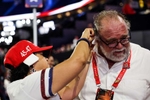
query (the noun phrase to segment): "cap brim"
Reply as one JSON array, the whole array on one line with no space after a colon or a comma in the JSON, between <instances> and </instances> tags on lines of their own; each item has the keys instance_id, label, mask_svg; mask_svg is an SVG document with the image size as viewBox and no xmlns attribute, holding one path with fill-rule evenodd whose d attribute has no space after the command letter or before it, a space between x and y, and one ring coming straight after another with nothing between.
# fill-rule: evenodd
<instances>
[{"instance_id":1,"label":"cap brim","mask_svg":"<svg viewBox=\"0 0 150 100\"><path fill-rule=\"evenodd\" d=\"M40 47L36 50L33 51L35 52L39 52L49 50L53 48L53 46L47 46L45 47Z\"/></svg>"},{"instance_id":2,"label":"cap brim","mask_svg":"<svg viewBox=\"0 0 150 100\"><path fill-rule=\"evenodd\" d=\"M36 55L32 54L28 56L23 62L25 64L29 66L33 65L33 64L39 60L39 59Z\"/></svg>"}]
</instances>

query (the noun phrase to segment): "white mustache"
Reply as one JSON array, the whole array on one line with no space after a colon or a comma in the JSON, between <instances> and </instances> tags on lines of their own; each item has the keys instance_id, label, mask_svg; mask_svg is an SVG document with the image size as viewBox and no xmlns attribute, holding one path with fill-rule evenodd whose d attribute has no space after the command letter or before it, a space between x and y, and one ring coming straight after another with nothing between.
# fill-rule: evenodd
<instances>
[{"instance_id":1,"label":"white mustache","mask_svg":"<svg viewBox=\"0 0 150 100\"><path fill-rule=\"evenodd\" d=\"M113 52L120 52L125 50L125 46L124 48L120 49L113 50Z\"/></svg>"}]
</instances>

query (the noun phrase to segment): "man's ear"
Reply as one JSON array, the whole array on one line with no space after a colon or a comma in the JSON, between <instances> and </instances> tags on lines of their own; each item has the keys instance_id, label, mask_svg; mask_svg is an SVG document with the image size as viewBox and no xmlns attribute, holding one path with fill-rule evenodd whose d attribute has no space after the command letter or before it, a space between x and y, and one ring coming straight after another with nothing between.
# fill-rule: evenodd
<instances>
[{"instance_id":1,"label":"man's ear","mask_svg":"<svg viewBox=\"0 0 150 100\"><path fill-rule=\"evenodd\" d=\"M93 25L94 26L93 29L96 37L97 35L98 37L98 31L95 25Z\"/></svg>"}]
</instances>

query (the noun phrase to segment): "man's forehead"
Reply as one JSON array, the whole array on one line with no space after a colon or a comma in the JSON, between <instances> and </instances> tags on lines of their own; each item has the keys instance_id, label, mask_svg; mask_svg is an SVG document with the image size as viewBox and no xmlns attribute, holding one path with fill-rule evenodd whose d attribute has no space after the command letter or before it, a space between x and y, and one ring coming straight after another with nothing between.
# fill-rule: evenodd
<instances>
[{"instance_id":1,"label":"man's forehead","mask_svg":"<svg viewBox=\"0 0 150 100\"><path fill-rule=\"evenodd\" d=\"M101 22L101 26L102 25L100 30L102 31L100 32L106 31L104 32L117 31L126 30L127 28L126 23L125 22L121 20L116 20L112 19L110 20L104 20Z\"/></svg>"}]
</instances>

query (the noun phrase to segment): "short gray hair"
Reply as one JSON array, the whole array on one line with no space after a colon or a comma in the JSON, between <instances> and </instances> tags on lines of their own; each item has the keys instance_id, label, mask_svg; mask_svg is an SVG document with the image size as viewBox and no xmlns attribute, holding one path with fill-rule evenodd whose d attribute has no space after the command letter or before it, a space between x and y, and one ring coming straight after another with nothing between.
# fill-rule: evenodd
<instances>
[{"instance_id":1,"label":"short gray hair","mask_svg":"<svg viewBox=\"0 0 150 100\"><path fill-rule=\"evenodd\" d=\"M126 19L124 15L114 10L103 10L105 11L101 11L100 13L94 15L93 20L94 18L94 25L97 31L100 31L101 27L102 29L101 21L102 19L107 17L108 18L114 18L114 19L118 17L118 16L122 18L125 22L127 26L128 30L130 30L130 22Z\"/></svg>"}]
</instances>

